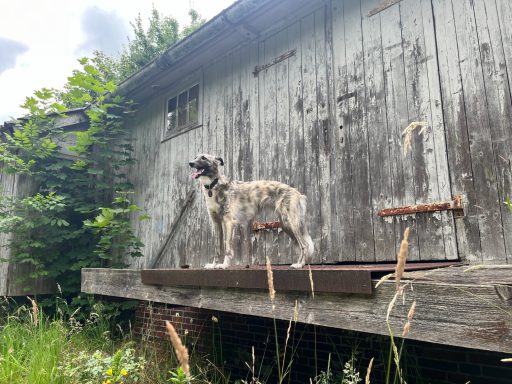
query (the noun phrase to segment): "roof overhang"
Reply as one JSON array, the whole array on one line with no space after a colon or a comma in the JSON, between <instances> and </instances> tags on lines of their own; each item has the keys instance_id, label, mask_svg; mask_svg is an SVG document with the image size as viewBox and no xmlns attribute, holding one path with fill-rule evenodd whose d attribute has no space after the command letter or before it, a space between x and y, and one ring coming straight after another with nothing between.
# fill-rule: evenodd
<instances>
[{"instance_id":1,"label":"roof overhang","mask_svg":"<svg viewBox=\"0 0 512 384\"><path fill-rule=\"evenodd\" d=\"M118 89L118 93L137 100L152 96L166 86L178 80L183 76L220 57L230 50L245 43L258 38L270 30L276 31L290 24L298 10L305 8L319 7L324 4L323 0L239 0L199 28L189 36L170 47L168 50L122 82Z\"/></svg>"}]
</instances>

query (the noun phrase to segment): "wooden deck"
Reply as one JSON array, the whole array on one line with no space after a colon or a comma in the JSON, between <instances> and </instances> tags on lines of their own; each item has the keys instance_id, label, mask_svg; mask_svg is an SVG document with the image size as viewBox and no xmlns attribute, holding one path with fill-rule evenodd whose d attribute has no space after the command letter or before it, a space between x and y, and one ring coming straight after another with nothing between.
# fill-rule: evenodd
<instances>
[{"instance_id":1,"label":"wooden deck","mask_svg":"<svg viewBox=\"0 0 512 384\"><path fill-rule=\"evenodd\" d=\"M417 308L409 338L429 342L486 350L512 353L512 270L511 266L473 267L458 266L440 269L406 272L402 282L406 285L404 302L399 299L389 319L395 334L400 335L410 306L415 299ZM251 289L196 287L177 287L142 284L141 270L83 269L82 274L82 291L87 293L128 298L204 308L230 312L289 320L297 301L300 322L345 329L387 335L388 331L385 320L388 305L395 293L395 281L387 281L375 289L378 279L372 279L373 291L370 295L318 293L313 297L310 292L289 292L277 291L274 309L269 300L266 289Z\"/></svg>"}]
</instances>

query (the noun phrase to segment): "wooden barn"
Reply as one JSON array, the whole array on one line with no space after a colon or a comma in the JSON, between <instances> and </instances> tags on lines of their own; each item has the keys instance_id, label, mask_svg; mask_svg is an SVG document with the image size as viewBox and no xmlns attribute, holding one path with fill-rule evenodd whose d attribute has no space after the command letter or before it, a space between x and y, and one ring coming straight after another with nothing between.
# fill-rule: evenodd
<instances>
[{"instance_id":1,"label":"wooden barn","mask_svg":"<svg viewBox=\"0 0 512 384\"><path fill-rule=\"evenodd\" d=\"M288 320L297 300L301 322L379 334L389 333L383 318L396 286L390 281L375 289L378 277L392 270L404 228L411 229L409 269L446 268L408 273L405 278L414 282L414 291L407 295L405 309L415 299L421 304L410 339L512 353L512 273L512 213L503 202L512 194L512 23L512 4L507 0L240 0L122 83L119 91L140 103L137 117L126 125L133 134L137 163L128 172L135 189L134 201L152 217L150 221L132 223L145 246L144 258L130 260L130 270L87 269L82 271L82 288L85 292ZM200 268L214 258L215 244L200 185L192 178L188 162L199 152L223 157L225 175L240 180L270 179L288 183L307 195L309 227L316 249L311 268L316 293L312 296L307 270L294 271L286 267L296 259L297 250L280 229L238 231L235 255L237 266L227 271L207 271ZM263 265L267 256L272 260L277 293L275 310L269 304ZM271 211L256 219L260 224L276 221ZM403 130L414 122L423 123L407 134ZM390 323L399 328L402 319L393 315ZM469 271L460 263L478 265Z\"/></svg>"}]
</instances>

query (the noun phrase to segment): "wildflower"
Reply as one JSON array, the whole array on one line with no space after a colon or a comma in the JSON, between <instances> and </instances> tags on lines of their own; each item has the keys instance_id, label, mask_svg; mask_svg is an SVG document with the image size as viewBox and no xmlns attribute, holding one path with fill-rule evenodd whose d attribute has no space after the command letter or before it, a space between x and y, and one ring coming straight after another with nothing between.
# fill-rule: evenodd
<instances>
[{"instance_id":1,"label":"wildflower","mask_svg":"<svg viewBox=\"0 0 512 384\"><path fill-rule=\"evenodd\" d=\"M212 316L212 321L216 323L218 323L218 318L216 316Z\"/></svg>"},{"instance_id":2,"label":"wildflower","mask_svg":"<svg viewBox=\"0 0 512 384\"><path fill-rule=\"evenodd\" d=\"M126 376L127 374L127 373L126 369L122 369L120 373L122 376Z\"/></svg>"},{"instance_id":3,"label":"wildflower","mask_svg":"<svg viewBox=\"0 0 512 384\"><path fill-rule=\"evenodd\" d=\"M106 373L108 376L112 376L113 374L113 372L111 368L107 370Z\"/></svg>"}]
</instances>

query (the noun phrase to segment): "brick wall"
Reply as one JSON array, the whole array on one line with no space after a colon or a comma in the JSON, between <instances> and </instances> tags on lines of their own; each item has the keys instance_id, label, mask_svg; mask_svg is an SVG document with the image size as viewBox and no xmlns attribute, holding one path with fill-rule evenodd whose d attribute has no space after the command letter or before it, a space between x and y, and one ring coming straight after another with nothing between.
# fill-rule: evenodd
<instances>
[{"instance_id":1,"label":"brick wall","mask_svg":"<svg viewBox=\"0 0 512 384\"><path fill-rule=\"evenodd\" d=\"M255 350L255 369L260 372L262 377L271 371L268 383L274 383L276 370L275 329L277 334L281 357L284 348L289 322L236 314L154 303L141 302L136 311L136 321L135 332L138 337L150 340L168 339L165 335L164 320L171 321L193 354L206 354L219 366L223 364L232 374L232 378L248 378L249 370L246 364L252 365L252 346ZM340 372L344 363L351 359L352 351L356 351L356 365L360 371L363 382L369 360L374 356L375 364L372 373L372 383L380 383L384 381L384 365L387 361L389 346L388 338L375 335L296 323L292 323L287 348L287 361L293 353L293 363L291 371L291 383L296 384L309 383L311 378L327 367L329 356L331 366L336 372ZM407 340L404 349L402 363L408 383L464 384L469 381L473 384L512 384L512 365L499 362L506 356L502 354Z\"/></svg>"}]
</instances>

